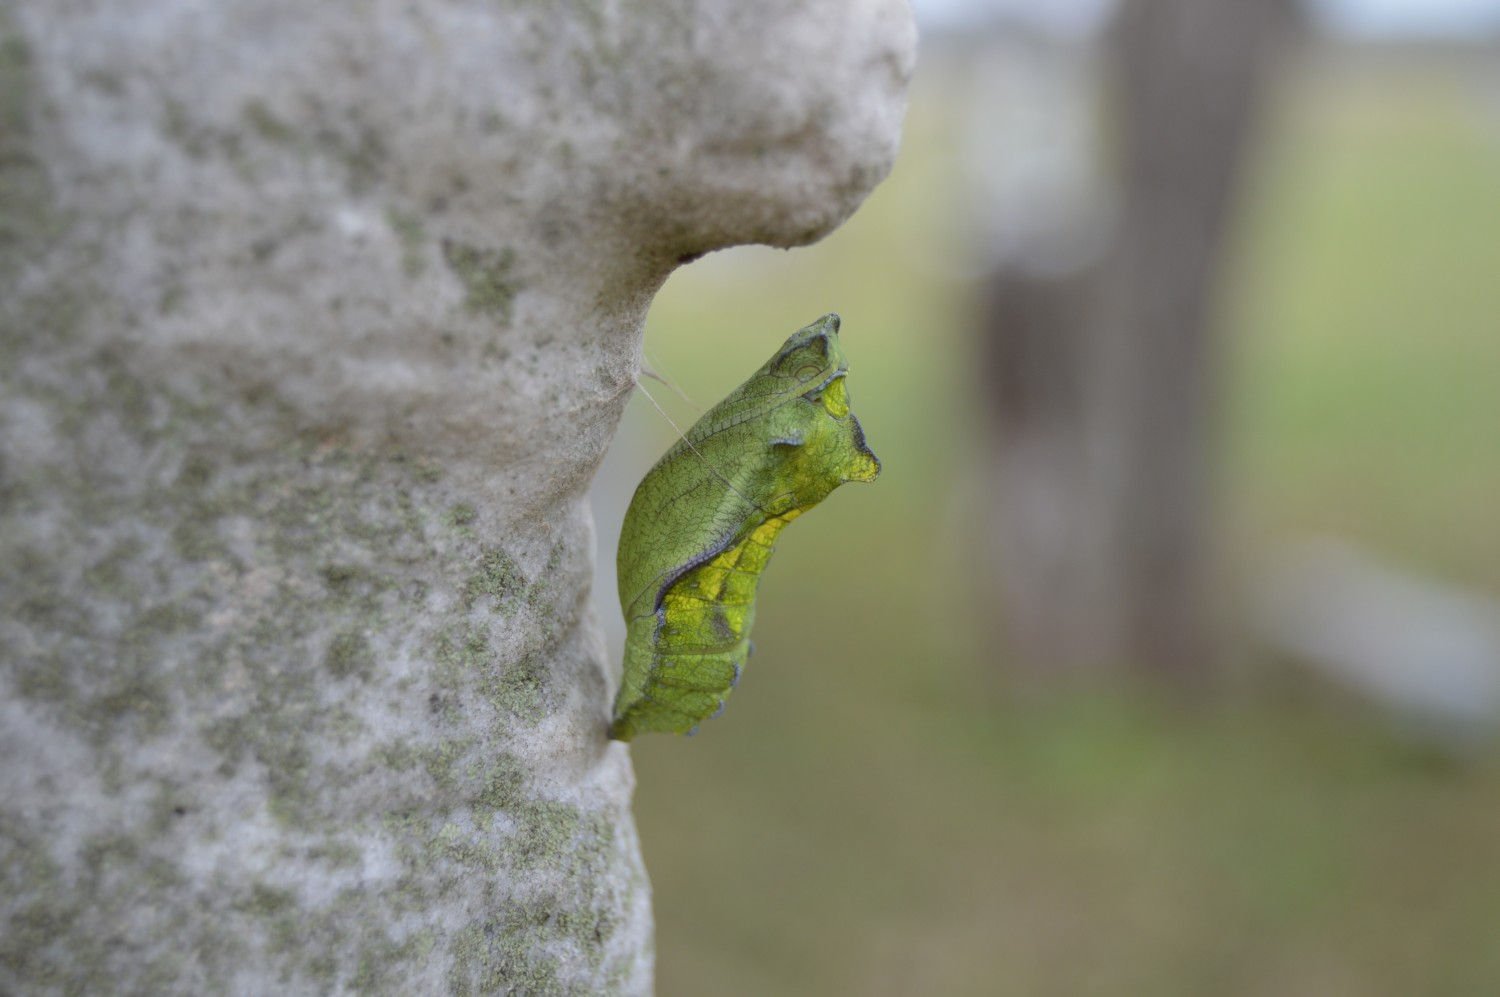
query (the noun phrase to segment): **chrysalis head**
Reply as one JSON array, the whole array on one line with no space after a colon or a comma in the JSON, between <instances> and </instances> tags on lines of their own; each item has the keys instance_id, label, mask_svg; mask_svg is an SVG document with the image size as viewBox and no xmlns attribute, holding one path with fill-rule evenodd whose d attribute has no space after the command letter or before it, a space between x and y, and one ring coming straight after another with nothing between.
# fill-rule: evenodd
<instances>
[{"instance_id":1,"label":"chrysalis head","mask_svg":"<svg viewBox=\"0 0 1500 997\"><path fill-rule=\"evenodd\" d=\"M768 395L776 390L800 396L777 409L772 417L779 430L771 437L774 442L799 441L795 451L782 454L785 469L799 484L799 504L813 505L840 483L850 481L872 481L879 475L880 463L867 444L861 426L851 412L846 378L848 365L838 338L840 318L832 312L793 334L757 375Z\"/></svg>"}]
</instances>

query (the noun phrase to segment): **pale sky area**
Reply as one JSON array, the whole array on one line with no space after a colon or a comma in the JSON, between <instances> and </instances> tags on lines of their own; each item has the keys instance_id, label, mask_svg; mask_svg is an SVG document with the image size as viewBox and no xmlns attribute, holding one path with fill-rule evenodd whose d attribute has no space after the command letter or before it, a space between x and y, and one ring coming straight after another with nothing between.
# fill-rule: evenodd
<instances>
[{"instance_id":1,"label":"pale sky area","mask_svg":"<svg viewBox=\"0 0 1500 997\"><path fill-rule=\"evenodd\" d=\"M1500 31L1500 0L1302 0L1330 29L1349 36L1375 38L1458 38ZM1085 33L1100 21L1111 6L1111 0L912 0L919 22L925 29L937 31L980 24L1001 12L1036 23L1040 28L1066 35Z\"/></svg>"}]
</instances>

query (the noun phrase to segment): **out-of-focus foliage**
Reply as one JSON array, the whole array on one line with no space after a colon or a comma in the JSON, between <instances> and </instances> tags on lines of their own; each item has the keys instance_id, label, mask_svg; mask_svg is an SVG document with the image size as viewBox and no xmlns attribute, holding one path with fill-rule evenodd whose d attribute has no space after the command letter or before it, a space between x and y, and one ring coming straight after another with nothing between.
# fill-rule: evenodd
<instances>
[{"instance_id":1,"label":"out-of-focus foliage","mask_svg":"<svg viewBox=\"0 0 1500 997\"><path fill-rule=\"evenodd\" d=\"M755 668L736 692L736 707L692 739L650 738L631 746L640 783L636 805L657 911L661 995L1009 994L1462 995L1500 992L1500 754L1490 751L1459 762L1410 744L1379 713L1261 663L1203 701L1179 702L1123 685L1034 691L1008 685L981 633L967 533L976 496L970 285L941 268L950 258L952 102L931 76L919 81L902 162L867 207L826 244L789 254L753 249L705 259L674 278L651 316L647 362L707 408L805 316L839 310L846 347L859 357L858 411L885 465L880 488L840 491L783 544L761 583ZM1500 75L1470 62L1324 54L1283 78L1257 168L1231 298L1235 390L1220 489L1233 513L1225 543L1248 571L1268 544L1291 533L1341 533L1483 590L1500 591L1500 256ZM609 463L622 499L675 433L652 405L640 399ZM649 380L645 385L683 428L697 415Z\"/></svg>"},{"instance_id":2,"label":"out-of-focus foliage","mask_svg":"<svg viewBox=\"0 0 1500 997\"><path fill-rule=\"evenodd\" d=\"M1494 235L1500 228L1500 69L1478 54L1463 62L1363 63L1351 67L1319 62L1286 86L1258 189L1247 216L1250 232L1235 308L1238 390L1228 488L1252 537L1294 530L1352 536L1491 592L1500 591L1500 444L1500 284Z\"/></svg>"}]
</instances>

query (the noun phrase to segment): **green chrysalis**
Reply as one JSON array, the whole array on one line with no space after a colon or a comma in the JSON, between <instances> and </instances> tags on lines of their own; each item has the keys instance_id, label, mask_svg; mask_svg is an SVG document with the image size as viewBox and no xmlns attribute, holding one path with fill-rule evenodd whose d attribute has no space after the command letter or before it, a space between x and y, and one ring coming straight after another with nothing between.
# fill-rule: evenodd
<instances>
[{"instance_id":1,"label":"green chrysalis","mask_svg":"<svg viewBox=\"0 0 1500 997\"><path fill-rule=\"evenodd\" d=\"M846 481L873 481L881 468L850 409L846 386L847 363L837 337L839 317L831 313L793 334L775 355L746 382L710 410L659 460L638 486L625 517L618 554L619 591L627 628L622 684L614 704L610 736L626 742L641 732L691 733L701 721L720 712L749 655L757 583L781 528Z\"/></svg>"}]
</instances>

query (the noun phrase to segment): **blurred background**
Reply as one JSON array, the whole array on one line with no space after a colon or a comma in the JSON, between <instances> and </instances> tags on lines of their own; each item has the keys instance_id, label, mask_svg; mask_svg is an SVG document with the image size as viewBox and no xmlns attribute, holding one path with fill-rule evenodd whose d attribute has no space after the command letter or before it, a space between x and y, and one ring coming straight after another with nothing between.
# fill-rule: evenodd
<instances>
[{"instance_id":1,"label":"blurred background","mask_svg":"<svg viewBox=\"0 0 1500 997\"><path fill-rule=\"evenodd\" d=\"M594 488L601 564L596 596L617 661L622 637L613 572L619 523L637 480L683 429L764 361L792 331L829 310L841 313L853 405L885 470L876 484L846 486L785 534L761 583L754 658L726 713L691 739L649 735L634 743L637 815L655 893L661 995L1484 995L1500 993L1500 118L1500 0L989 0L917 0L924 41L896 172L847 226L817 246L788 253L753 247L711 255L673 276L647 322L647 378L633 405Z\"/></svg>"}]
</instances>

